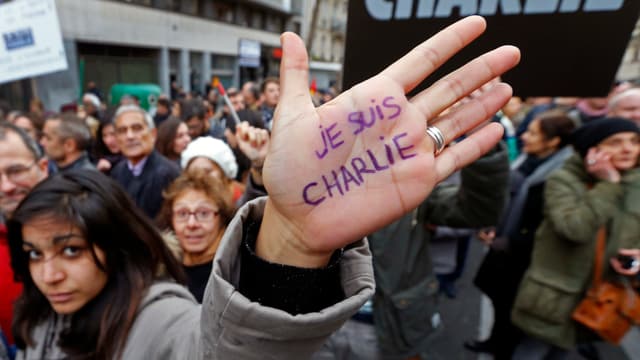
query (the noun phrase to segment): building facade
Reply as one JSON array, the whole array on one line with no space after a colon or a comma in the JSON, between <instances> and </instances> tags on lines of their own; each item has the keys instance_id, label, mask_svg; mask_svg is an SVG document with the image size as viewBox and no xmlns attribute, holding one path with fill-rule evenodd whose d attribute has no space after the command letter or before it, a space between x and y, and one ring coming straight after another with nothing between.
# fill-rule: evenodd
<instances>
[{"instance_id":1,"label":"building facade","mask_svg":"<svg viewBox=\"0 0 640 360\"><path fill-rule=\"evenodd\" d=\"M636 83L640 83L640 20L637 24L633 32L618 72L616 79L632 81Z\"/></svg>"},{"instance_id":2,"label":"building facade","mask_svg":"<svg viewBox=\"0 0 640 360\"><path fill-rule=\"evenodd\" d=\"M306 42L308 48L310 60L310 76L315 79L319 89L325 89L332 86L337 88L341 87L341 78L346 36L346 29L348 9L348 0L311 0L305 2L302 35Z\"/></svg>"},{"instance_id":3,"label":"building facade","mask_svg":"<svg viewBox=\"0 0 640 360\"><path fill-rule=\"evenodd\" d=\"M64 104L75 102L89 81L94 81L104 94L108 95L111 85L118 83L157 83L168 95L173 82L184 90L202 93L209 87L213 77L218 77L225 86L237 86L248 80L261 80L268 76L278 76L281 52L278 36L284 31L301 32L303 0L81 0L56 0L56 6L68 63L67 70L12 83L0 85L0 97L9 99L15 108L26 108L26 99L34 96L40 98L48 109L57 110Z\"/></svg>"}]
</instances>

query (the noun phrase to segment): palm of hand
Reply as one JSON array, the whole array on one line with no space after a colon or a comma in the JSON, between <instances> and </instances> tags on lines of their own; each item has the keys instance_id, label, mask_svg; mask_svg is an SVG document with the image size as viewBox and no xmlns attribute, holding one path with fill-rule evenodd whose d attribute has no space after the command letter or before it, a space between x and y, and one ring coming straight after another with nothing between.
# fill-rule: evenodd
<instances>
[{"instance_id":1,"label":"palm of hand","mask_svg":"<svg viewBox=\"0 0 640 360\"><path fill-rule=\"evenodd\" d=\"M317 108L308 100L282 104L277 109L274 126L278 127L282 122L288 124L274 131L264 171L264 180L274 207L294 224L303 238L312 240L310 248L323 251L340 247L345 239L357 239L417 206L433 187L436 181L432 143L424 134L426 116L406 99L402 87L390 79L378 76L344 93L329 103Z\"/></svg>"},{"instance_id":2,"label":"palm of hand","mask_svg":"<svg viewBox=\"0 0 640 360\"><path fill-rule=\"evenodd\" d=\"M451 26L417 47L376 76L356 86L319 108L314 108L308 90L308 57L301 39L290 32L282 36L283 56L281 67L281 94L274 118L272 135L263 173L264 182L269 194L256 247L257 254L270 261L291 265L316 267L325 265L333 250L344 246L391 222L423 201L437 183L456 170L480 157L498 142L503 132L500 124L490 124L434 157L434 142L425 134L426 124L439 128L447 143L477 126L500 109L511 97L511 88L505 84L498 84L447 112L442 112L475 90L517 64L520 52L512 47L502 47L481 56L436 82L410 99L404 96L450 57L484 31L485 21L478 17L470 17Z\"/></svg>"}]
</instances>

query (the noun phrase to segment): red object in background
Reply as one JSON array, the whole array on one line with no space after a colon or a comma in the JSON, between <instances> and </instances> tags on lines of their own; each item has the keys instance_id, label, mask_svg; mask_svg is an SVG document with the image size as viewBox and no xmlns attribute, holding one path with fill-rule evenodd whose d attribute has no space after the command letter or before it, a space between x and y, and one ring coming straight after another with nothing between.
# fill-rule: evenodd
<instances>
[{"instance_id":1,"label":"red object in background","mask_svg":"<svg viewBox=\"0 0 640 360\"><path fill-rule=\"evenodd\" d=\"M221 82L218 82L218 87L217 85L218 91L221 94L219 95L225 96L226 92L224 91L224 87Z\"/></svg>"},{"instance_id":2,"label":"red object in background","mask_svg":"<svg viewBox=\"0 0 640 360\"><path fill-rule=\"evenodd\" d=\"M317 91L317 82L315 77L313 77L309 88L310 89L310 93L314 96Z\"/></svg>"},{"instance_id":3,"label":"red object in background","mask_svg":"<svg viewBox=\"0 0 640 360\"><path fill-rule=\"evenodd\" d=\"M0 311L0 327L11 345L14 341L11 330L11 325L13 313L13 304L22 291L22 284L14 281L14 275L10 263L9 247L8 247L6 226L0 223Z\"/></svg>"},{"instance_id":4,"label":"red object in background","mask_svg":"<svg viewBox=\"0 0 640 360\"><path fill-rule=\"evenodd\" d=\"M282 48L276 48L272 50L272 54L273 58L277 59L281 59L282 57Z\"/></svg>"},{"instance_id":5,"label":"red object in background","mask_svg":"<svg viewBox=\"0 0 640 360\"><path fill-rule=\"evenodd\" d=\"M72 103L68 103L61 105L60 109L60 113L64 113L69 112L76 113L78 109L78 105L76 103L70 102Z\"/></svg>"}]
</instances>

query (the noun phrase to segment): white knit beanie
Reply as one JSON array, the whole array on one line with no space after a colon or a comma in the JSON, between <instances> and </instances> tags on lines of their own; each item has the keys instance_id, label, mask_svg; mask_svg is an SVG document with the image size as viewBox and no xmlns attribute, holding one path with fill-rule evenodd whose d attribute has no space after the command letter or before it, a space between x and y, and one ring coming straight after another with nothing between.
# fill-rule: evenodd
<instances>
[{"instance_id":1,"label":"white knit beanie","mask_svg":"<svg viewBox=\"0 0 640 360\"><path fill-rule=\"evenodd\" d=\"M185 170L191 160L197 157L205 157L215 162L224 172L228 178L233 179L236 177L238 169L237 163L234 154L228 145L221 140L208 136L204 136L196 139L189 143L186 149L181 154L181 166Z\"/></svg>"}]
</instances>

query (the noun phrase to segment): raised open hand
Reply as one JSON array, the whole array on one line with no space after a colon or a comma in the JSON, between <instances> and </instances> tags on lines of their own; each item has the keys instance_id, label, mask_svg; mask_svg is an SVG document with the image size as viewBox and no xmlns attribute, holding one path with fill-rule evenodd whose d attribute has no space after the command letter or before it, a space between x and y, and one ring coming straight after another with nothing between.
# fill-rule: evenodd
<instances>
[{"instance_id":1,"label":"raised open hand","mask_svg":"<svg viewBox=\"0 0 640 360\"><path fill-rule=\"evenodd\" d=\"M511 87L500 82L481 95L443 115L439 114L462 98L512 67L519 61L519 51L509 45L483 55L443 78L409 100L405 95L448 59L482 33L487 25L481 17L472 16L455 23L420 45L377 75L355 86L321 107L314 108L308 90L308 58L302 40L293 33L282 34L281 97L275 114L271 142L263 173L265 185L269 193L256 250L260 256L270 261L305 267L319 267L326 264L332 252L391 222L414 208L427 197L436 184L461 167L473 161L492 148L502 136L502 126L492 123L434 158L434 141L425 134L427 123L440 129L448 143L497 112L511 97Z\"/></svg>"}]
</instances>

